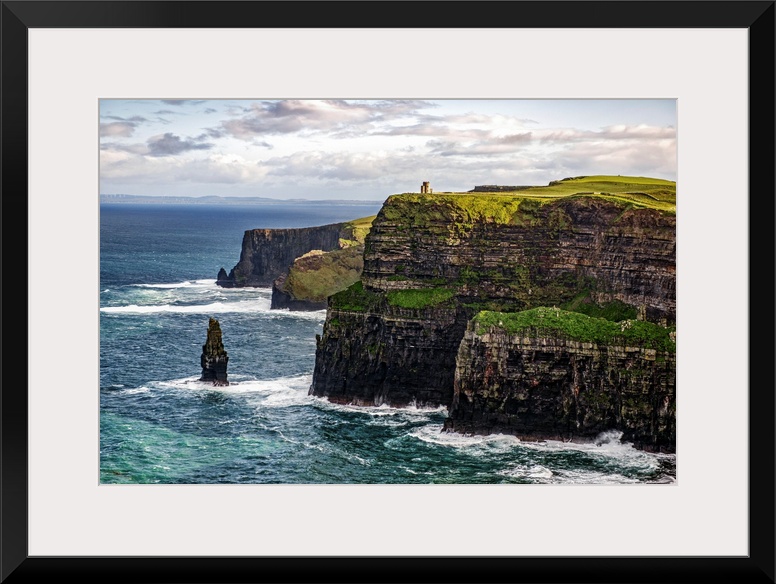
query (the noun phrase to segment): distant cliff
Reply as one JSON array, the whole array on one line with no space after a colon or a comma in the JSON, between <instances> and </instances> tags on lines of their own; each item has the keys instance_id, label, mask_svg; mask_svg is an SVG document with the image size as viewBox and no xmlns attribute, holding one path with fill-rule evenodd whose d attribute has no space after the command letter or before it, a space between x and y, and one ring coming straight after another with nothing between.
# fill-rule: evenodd
<instances>
[{"instance_id":1,"label":"distant cliff","mask_svg":"<svg viewBox=\"0 0 776 584\"><path fill-rule=\"evenodd\" d=\"M217 276L217 285L224 287L270 287L279 276L285 275L296 259L313 250L330 251L362 244L371 224L373 217L367 217L352 221L305 228L275 229L258 229L248 230L244 233L239 262L227 273L222 267Z\"/></svg>"},{"instance_id":2,"label":"distant cliff","mask_svg":"<svg viewBox=\"0 0 776 584\"><path fill-rule=\"evenodd\" d=\"M454 406L456 371L462 368L460 348L473 319L482 311L517 313L539 307L557 307L596 319L650 322L668 331L676 319L675 276L675 185L666 181L620 177L582 177L514 193L402 194L387 198L365 241L364 268L360 282L330 298L324 330L317 343L315 368L310 393L340 403L402 406L409 405ZM498 426L492 421L469 416L464 408L458 410L459 419L449 427L485 432ZM496 388L479 387L477 395L498 400ZM596 350L617 352L603 344Z\"/></svg>"},{"instance_id":3,"label":"distant cliff","mask_svg":"<svg viewBox=\"0 0 776 584\"><path fill-rule=\"evenodd\" d=\"M360 279L363 266L363 258L364 246L359 244L328 252L313 250L297 258L287 272L278 277L273 283L272 290L271 309L287 308L291 310L326 310L328 297L347 288Z\"/></svg>"},{"instance_id":4,"label":"distant cliff","mask_svg":"<svg viewBox=\"0 0 776 584\"><path fill-rule=\"evenodd\" d=\"M351 234L344 222L315 227L286 229L255 229L245 231L239 261L227 275L222 269L217 280L218 285L224 287L269 287L275 279L287 271L296 258L314 249L326 251L339 249L341 238L350 239Z\"/></svg>"}]
</instances>

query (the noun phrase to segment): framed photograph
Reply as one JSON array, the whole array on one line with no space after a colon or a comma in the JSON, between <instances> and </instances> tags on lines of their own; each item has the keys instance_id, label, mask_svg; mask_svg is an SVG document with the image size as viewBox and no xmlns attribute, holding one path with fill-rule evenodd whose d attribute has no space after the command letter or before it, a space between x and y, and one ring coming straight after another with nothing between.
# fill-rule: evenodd
<instances>
[{"instance_id":1,"label":"framed photograph","mask_svg":"<svg viewBox=\"0 0 776 584\"><path fill-rule=\"evenodd\" d=\"M774 582L774 2L500 2L406 3L150 1L2 1L2 149L6 328L2 396L2 581L299 582L498 582ZM359 7L381 15L342 26L337 15Z\"/></svg>"}]
</instances>

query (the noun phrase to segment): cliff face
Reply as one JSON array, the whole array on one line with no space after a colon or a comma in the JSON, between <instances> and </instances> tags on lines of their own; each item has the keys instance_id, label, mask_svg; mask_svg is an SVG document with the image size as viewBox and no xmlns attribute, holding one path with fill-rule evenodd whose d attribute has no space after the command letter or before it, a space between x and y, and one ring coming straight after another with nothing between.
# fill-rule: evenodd
<instances>
[{"instance_id":1,"label":"cliff face","mask_svg":"<svg viewBox=\"0 0 776 584\"><path fill-rule=\"evenodd\" d=\"M454 384L454 396L444 428L465 433L510 433L529 440L546 439L565 440L594 439L599 433L613 429L623 430L623 439L645 450L675 452L675 347L669 341L654 349L645 341L613 337L608 343L572 340L555 331L534 329L517 335L496 327L481 328L474 320L469 326L459 347Z\"/></svg>"},{"instance_id":2,"label":"cliff face","mask_svg":"<svg viewBox=\"0 0 776 584\"><path fill-rule=\"evenodd\" d=\"M291 310L322 310L327 308L327 297L342 290L359 280L363 267L363 245L353 245L348 247L329 252L314 250L296 259L286 274L279 276L273 283L271 305L272 309L287 308Z\"/></svg>"},{"instance_id":3,"label":"cliff face","mask_svg":"<svg viewBox=\"0 0 776 584\"><path fill-rule=\"evenodd\" d=\"M558 306L579 310L586 308L605 311L618 305L629 311L629 317L670 324L675 322L675 214L610 197L580 196L541 200L520 194L510 195L439 194L435 195L394 195L385 202L366 240L362 282L331 298L322 336L318 342L311 394L349 403L404 405L452 405L457 353L469 321L481 310L520 311L539 306Z\"/></svg>"},{"instance_id":4,"label":"cliff face","mask_svg":"<svg viewBox=\"0 0 776 584\"><path fill-rule=\"evenodd\" d=\"M647 320L674 322L675 315L675 215L648 208L634 208L624 203L593 197L566 198L544 204L515 196L482 195L437 197L397 196L389 198L375 222L367 242L363 277L364 287L385 291L421 287L453 286L460 296L507 303L517 309L564 303L585 290L593 302L601 304L617 300L643 311Z\"/></svg>"},{"instance_id":5,"label":"cliff face","mask_svg":"<svg viewBox=\"0 0 776 584\"><path fill-rule=\"evenodd\" d=\"M273 281L287 271L296 258L316 249L326 251L339 249L341 240L353 240L352 228L346 222L315 227L287 229L254 229L245 232L239 261L227 276L224 269L218 274L217 285L224 287L270 287Z\"/></svg>"},{"instance_id":6,"label":"cliff face","mask_svg":"<svg viewBox=\"0 0 776 584\"><path fill-rule=\"evenodd\" d=\"M466 325L466 313L445 307L420 310L391 306L383 301L373 309L365 310L347 306L342 309L329 309L323 336L318 338L315 367L311 394L326 397L332 402L358 405L433 406L450 403L453 395L452 382L458 345Z\"/></svg>"}]
</instances>

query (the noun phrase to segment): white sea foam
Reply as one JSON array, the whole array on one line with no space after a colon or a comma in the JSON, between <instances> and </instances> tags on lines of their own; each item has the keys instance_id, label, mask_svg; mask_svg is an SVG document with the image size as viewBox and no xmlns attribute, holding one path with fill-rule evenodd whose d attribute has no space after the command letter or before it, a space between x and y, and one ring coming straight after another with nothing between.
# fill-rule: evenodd
<instances>
[{"instance_id":1,"label":"white sea foam","mask_svg":"<svg viewBox=\"0 0 776 584\"><path fill-rule=\"evenodd\" d=\"M150 392L151 388L144 386L135 388L123 389L118 393L130 395L146 393Z\"/></svg>"},{"instance_id":2,"label":"white sea foam","mask_svg":"<svg viewBox=\"0 0 776 584\"><path fill-rule=\"evenodd\" d=\"M602 458L611 459L622 465L649 470L655 470L659 467L658 455L637 449L630 442L621 442L622 431L611 430L601 433L595 440L588 442L567 442L550 440L539 442L522 442L523 447L547 452L560 451L574 451Z\"/></svg>"},{"instance_id":3,"label":"white sea foam","mask_svg":"<svg viewBox=\"0 0 776 584\"><path fill-rule=\"evenodd\" d=\"M556 469L552 471L540 465L531 466L519 465L512 468L499 471L499 475L518 478L527 478L537 483L544 484L583 484L604 485L633 484L643 484L643 480L632 477L627 477L618 473L609 473L593 470L573 469Z\"/></svg>"},{"instance_id":4,"label":"white sea foam","mask_svg":"<svg viewBox=\"0 0 776 584\"><path fill-rule=\"evenodd\" d=\"M199 304L177 305L173 304L155 305L138 305L134 304L125 306L111 306L99 308L101 312L119 314L177 313L196 314L237 313L252 313L269 312L269 300L265 298L251 299L234 302L217 302L206 304Z\"/></svg>"},{"instance_id":5,"label":"white sea foam","mask_svg":"<svg viewBox=\"0 0 776 584\"><path fill-rule=\"evenodd\" d=\"M539 481L540 482L552 482L550 481L554 476L553 471L541 465L518 465L512 468L500 471L498 474L505 476L520 478L526 478Z\"/></svg>"},{"instance_id":6,"label":"white sea foam","mask_svg":"<svg viewBox=\"0 0 776 584\"><path fill-rule=\"evenodd\" d=\"M468 435L452 432L443 432L441 425L433 424L417 428L407 435L427 443L458 448L471 448L475 450L486 449L491 453L494 449L501 450L508 450L520 445L520 440L513 436L501 434L479 435Z\"/></svg>"},{"instance_id":7,"label":"white sea foam","mask_svg":"<svg viewBox=\"0 0 776 584\"><path fill-rule=\"evenodd\" d=\"M247 403L257 410L268 408L274 409L302 405L309 405L312 399L307 393L312 379L312 375L299 375L269 379L246 379L234 382L230 381L230 386L214 386L209 382L200 382L197 377L162 383L174 388L201 391L214 391L229 394L246 394L249 398Z\"/></svg>"},{"instance_id":8,"label":"white sea foam","mask_svg":"<svg viewBox=\"0 0 776 584\"><path fill-rule=\"evenodd\" d=\"M446 412L447 408L445 406L433 407L419 407L412 405L404 407L393 407L384 404L379 406L364 406L345 404L339 404L331 402L325 397L317 396L313 398L313 404L323 409L329 409L343 411L360 414L368 415L374 419L378 419L388 417L396 417L408 420L423 420L428 419L431 414ZM404 425L404 422L394 424L398 426ZM385 425L395 425L389 423Z\"/></svg>"},{"instance_id":9,"label":"white sea foam","mask_svg":"<svg viewBox=\"0 0 776 584\"><path fill-rule=\"evenodd\" d=\"M215 280L209 279L204 279L202 280L190 280L181 282L169 283L139 284L135 284L134 286L145 288L172 289L197 287L199 288L208 287L216 287Z\"/></svg>"}]
</instances>

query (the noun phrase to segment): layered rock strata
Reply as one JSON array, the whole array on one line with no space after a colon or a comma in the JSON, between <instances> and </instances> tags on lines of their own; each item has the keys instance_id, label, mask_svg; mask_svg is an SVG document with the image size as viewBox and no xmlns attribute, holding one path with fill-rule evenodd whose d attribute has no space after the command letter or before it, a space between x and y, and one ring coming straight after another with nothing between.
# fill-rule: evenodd
<instances>
[{"instance_id":1,"label":"layered rock strata","mask_svg":"<svg viewBox=\"0 0 776 584\"><path fill-rule=\"evenodd\" d=\"M229 386L227 373L228 355L224 347L222 340L222 332L218 320L211 317L209 320L206 342L202 348L201 361L202 373L200 381L212 382L213 386Z\"/></svg>"},{"instance_id":2,"label":"layered rock strata","mask_svg":"<svg viewBox=\"0 0 776 584\"><path fill-rule=\"evenodd\" d=\"M669 325L675 322L675 214L605 197L577 196L544 200L518 195L437 194L433 195L394 195L385 202L366 240L362 282L331 297L322 336L318 340L311 393L338 402L377 405L452 405L457 352L469 321L481 310L521 311L539 306L587 305L600 310L618 303L642 319Z\"/></svg>"},{"instance_id":3,"label":"layered rock strata","mask_svg":"<svg viewBox=\"0 0 776 584\"><path fill-rule=\"evenodd\" d=\"M508 332L498 325L481 327L475 318L469 325L458 350L453 400L443 429L470 434L508 433L530 440L549 439L568 441L592 440L601 433L613 429L622 430L622 440L648 451L675 452L675 408L676 370L674 335L652 325L659 335L671 337L657 343L647 335L641 338L612 336L606 343L568 338L564 333L551 329L528 328L522 331ZM630 327L630 321L625 321L615 326ZM650 323L639 323L648 328Z\"/></svg>"},{"instance_id":4,"label":"layered rock strata","mask_svg":"<svg viewBox=\"0 0 776 584\"><path fill-rule=\"evenodd\" d=\"M355 238L353 226L348 223L336 223L317 227L285 229L258 229L248 230L244 234L239 261L228 274L222 267L217 278L217 285L224 287L270 287L275 279L285 273L297 258L313 250L331 251L339 248Z\"/></svg>"}]
</instances>

